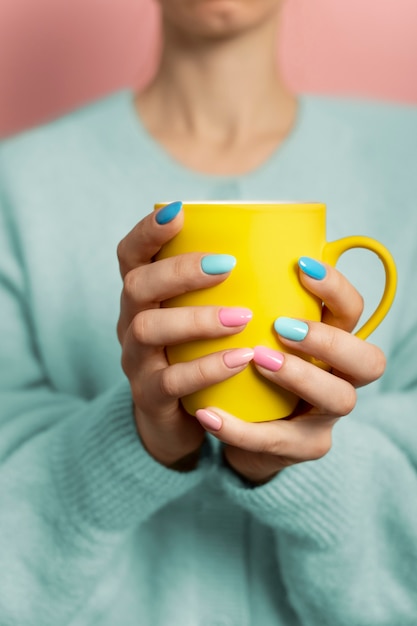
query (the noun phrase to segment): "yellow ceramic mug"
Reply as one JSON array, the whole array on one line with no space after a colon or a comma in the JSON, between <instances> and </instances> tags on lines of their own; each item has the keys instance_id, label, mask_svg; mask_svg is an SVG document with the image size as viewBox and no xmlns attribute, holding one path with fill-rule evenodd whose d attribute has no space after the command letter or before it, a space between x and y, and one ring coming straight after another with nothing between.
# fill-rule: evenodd
<instances>
[{"instance_id":1,"label":"yellow ceramic mug","mask_svg":"<svg viewBox=\"0 0 417 626\"><path fill-rule=\"evenodd\" d=\"M182 231L164 246L157 258L163 258L194 251L234 255L238 262L226 281L217 286L185 294L166 301L165 306L183 306L214 305L250 308L254 313L253 319L241 333L229 337L192 342L167 348L170 363L191 360L212 352L246 346L261 345L283 351L287 350L279 341L272 325L279 315L320 321L322 303L301 286L298 276L298 258L305 256L335 265L342 253L353 248L365 248L377 254L383 263L386 276L385 289L378 307L368 320L355 334L363 340L378 326L388 311L394 298L396 285L396 270L391 254L382 244L368 237L350 236L331 242L326 242L326 207L323 203L301 202L189 202L183 204L185 221ZM192 415L198 408L217 406L247 421L262 421L273 420L291 415L296 406L299 397L265 380L251 363L244 371L227 380L182 398L185 409ZM154 206L160 209L165 203Z\"/></svg>"}]
</instances>

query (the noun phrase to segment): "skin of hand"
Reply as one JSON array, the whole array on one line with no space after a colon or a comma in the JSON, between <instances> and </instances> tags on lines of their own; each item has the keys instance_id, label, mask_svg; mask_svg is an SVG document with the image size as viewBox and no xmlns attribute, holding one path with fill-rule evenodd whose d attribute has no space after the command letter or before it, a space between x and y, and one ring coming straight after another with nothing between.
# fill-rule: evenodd
<instances>
[{"instance_id":1,"label":"skin of hand","mask_svg":"<svg viewBox=\"0 0 417 626\"><path fill-rule=\"evenodd\" d=\"M154 257L163 245L182 228L183 216L181 211L168 223L158 224L155 213L148 215L120 242L118 249L120 270L124 281L117 335L122 346L122 366L131 386L137 430L147 451L163 465L185 472L195 467L206 430L223 441L225 460L234 471L254 484L264 484L284 468L296 463L321 458L331 449L332 428L339 418L351 412L356 404L356 388L374 381L384 373L385 357L379 348L352 335L363 309L363 298L334 267L323 265L325 276L318 281L300 270L300 280L304 287L324 302L322 322L301 321L307 334L296 341L280 335L281 342L297 353L293 354L269 351L266 359L263 347L246 348L247 361L236 366L237 359L225 357L230 351L218 352L188 363L168 364L164 346L194 339L226 336L240 332L246 325L225 326L220 320L221 307L201 307L161 308L161 302L178 294L218 284L229 277L229 272L211 275L202 270L201 262L204 255L193 253L153 262ZM185 412L180 403L181 397L241 372L252 357L259 372L272 382L293 392L302 398L296 412L291 418L263 423L247 423L215 407L203 407L197 411L196 419ZM321 368L303 359L301 355L312 356L329 367Z\"/></svg>"},{"instance_id":2,"label":"skin of hand","mask_svg":"<svg viewBox=\"0 0 417 626\"><path fill-rule=\"evenodd\" d=\"M248 318L234 325L222 324L222 307L199 307L161 308L161 302L182 293L216 285L228 278L230 272L210 274L203 271L201 263L206 254L194 253L157 261L153 260L159 249L181 229L183 222L182 210L167 222L159 224L155 212L144 218L118 245L119 266L123 281L120 312L117 331L122 350L122 366L131 386L137 430L145 448L161 464L180 471L189 471L196 465L205 435L205 430L194 417L184 411L179 399L192 392L230 377L244 369L253 356L253 349L219 352L191 362L168 365L164 346L200 338L212 338L236 334L245 328ZM246 356L242 362L242 351Z\"/></svg>"},{"instance_id":3,"label":"skin of hand","mask_svg":"<svg viewBox=\"0 0 417 626\"><path fill-rule=\"evenodd\" d=\"M358 321L363 309L362 297L348 281L334 268L322 263L325 275L320 281L310 277L300 270L299 277L305 288L320 298L324 302L322 322L301 321L304 337L295 341L280 334L280 341L297 353L291 354L268 351L266 359L264 349L255 347L254 361L258 371L270 381L295 393L302 399L294 415L288 418L271 422L253 423L244 422L218 408L210 407L197 411L197 417L203 426L224 443L224 458L228 465L238 474L255 485L267 482L283 469L293 464L322 457L330 450L332 443L332 429L339 418L351 412L356 404L356 388L371 383L382 375L385 369L385 356L378 347L362 340L351 334ZM329 366L320 368L300 356L309 354Z\"/></svg>"}]
</instances>

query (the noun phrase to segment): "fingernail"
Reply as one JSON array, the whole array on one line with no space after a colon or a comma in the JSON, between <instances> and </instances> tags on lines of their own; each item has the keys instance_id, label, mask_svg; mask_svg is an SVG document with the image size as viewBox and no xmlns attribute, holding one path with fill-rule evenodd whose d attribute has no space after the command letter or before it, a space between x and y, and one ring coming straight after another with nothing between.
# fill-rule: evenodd
<instances>
[{"instance_id":1,"label":"fingernail","mask_svg":"<svg viewBox=\"0 0 417 626\"><path fill-rule=\"evenodd\" d=\"M254 350L249 348L240 348L242 349L237 349L226 352L223 356L223 359L227 367L232 368L240 367L249 363L253 358L254 354Z\"/></svg>"},{"instance_id":2,"label":"fingernail","mask_svg":"<svg viewBox=\"0 0 417 626\"><path fill-rule=\"evenodd\" d=\"M313 259L309 257L301 257L298 262L300 269L308 276L314 279L318 280L322 280L326 275L326 269L324 265L320 262Z\"/></svg>"},{"instance_id":3,"label":"fingernail","mask_svg":"<svg viewBox=\"0 0 417 626\"><path fill-rule=\"evenodd\" d=\"M246 308L234 307L224 307L219 310L219 318L222 325L226 327L235 327L247 324L252 318L253 314L251 310Z\"/></svg>"},{"instance_id":4,"label":"fingernail","mask_svg":"<svg viewBox=\"0 0 417 626\"><path fill-rule=\"evenodd\" d=\"M236 264L236 260L234 256L229 255L225 254L214 254L210 255L207 255L201 259L201 267L203 271L207 274L213 275L226 273L230 271L234 268Z\"/></svg>"},{"instance_id":5,"label":"fingernail","mask_svg":"<svg viewBox=\"0 0 417 626\"><path fill-rule=\"evenodd\" d=\"M290 340L297 341L302 341L307 335L309 328L307 324L299 320L291 318L285 317L278 317L274 323L274 327L277 333L283 337Z\"/></svg>"},{"instance_id":6,"label":"fingernail","mask_svg":"<svg viewBox=\"0 0 417 626\"><path fill-rule=\"evenodd\" d=\"M272 349L262 346L256 346L254 350L254 355L253 359L255 363L271 371L275 372L280 370L284 362L284 355L281 353Z\"/></svg>"},{"instance_id":7,"label":"fingernail","mask_svg":"<svg viewBox=\"0 0 417 626\"><path fill-rule=\"evenodd\" d=\"M163 225L168 223L176 217L180 211L182 207L182 201L177 201L166 205L156 213L155 219L158 224Z\"/></svg>"},{"instance_id":8,"label":"fingernail","mask_svg":"<svg viewBox=\"0 0 417 626\"><path fill-rule=\"evenodd\" d=\"M216 414L206 409L198 409L196 412L196 417L200 423L203 427L213 431L219 431L222 426L222 419Z\"/></svg>"}]
</instances>

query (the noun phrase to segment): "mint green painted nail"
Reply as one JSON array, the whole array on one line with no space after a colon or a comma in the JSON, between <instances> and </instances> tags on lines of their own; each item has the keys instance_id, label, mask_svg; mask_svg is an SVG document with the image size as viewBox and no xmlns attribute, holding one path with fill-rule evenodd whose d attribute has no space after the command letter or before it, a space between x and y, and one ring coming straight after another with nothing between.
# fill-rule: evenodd
<instances>
[{"instance_id":1,"label":"mint green painted nail","mask_svg":"<svg viewBox=\"0 0 417 626\"><path fill-rule=\"evenodd\" d=\"M278 317L274 323L274 327L277 333L283 337L290 340L297 341L302 341L307 335L309 328L307 324L299 320L291 318L285 317Z\"/></svg>"},{"instance_id":2,"label":"mint green painted nail","mask_svg":"<svg viewBox=\"0 0 417 626\"><path fill-rule=\"evenodd\" d=\"M234 256L225 254L214 254L205 256L201 261L201 267L203 271L207 274L213 275L226 273L230 271L235 267L236 263L236 259Z\"/></svg>"}]
</instances>

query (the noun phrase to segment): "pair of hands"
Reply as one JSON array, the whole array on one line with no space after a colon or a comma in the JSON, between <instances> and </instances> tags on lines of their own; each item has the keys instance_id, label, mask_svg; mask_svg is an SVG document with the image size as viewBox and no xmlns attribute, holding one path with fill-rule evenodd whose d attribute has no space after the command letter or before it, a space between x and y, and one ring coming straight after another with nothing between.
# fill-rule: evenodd
<instances>
[{"instance_id":1,"label":"pair of hands","mask_svg":"<svg viewBox=\"0 0 417 626\"><path fill-rule=\"evenodd\" d=\"M211 275L204 272L200 264L204 254L192 253L153 262L153 256L182 228L183 217L182 210L166 224L158 224L155 212L147 216L120 242L118 249L119 264L124 283L117 332L122 348L122 366L131 386L137 430L146 449L158 462L170 468L186 471L196 466L206 430L212 433L224 443L224 456L231 469L256 485L266 482L282 469L295 463L320 458L331 448L332 429L338 419L352 411L356 402L356 388L369 383L381 376L385 368L385 357L379 348L363 341L351 334L363 310L363 298L338 271L327 265L325 278L317 280L300 271L300 280L304 287L324 302L322 322L308 322L308 333L302 341L292 341L280 336L281 342L301 355L309 355L328 364L329 370L322 369L294 354L276 355L284 364L278 369L254 362L260 374L272 382L295 393L302 399L294 417L271 422L247 423L217 408L201 407L196 417L186 414L179 399L197 390L229 378L243 370L247 365L230 366L230 359L224 359L225 352L214 353L194 361L169 365L165 353L165 346L197 339L221 337L239 333L246 325L230 327L221 324L218 307L161 308L160 303L179 294L215 285L227 279L229 274Z\"/></svg>"}]
</instances>

